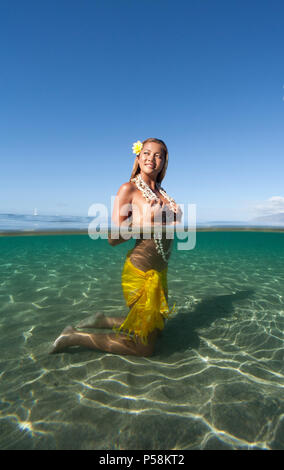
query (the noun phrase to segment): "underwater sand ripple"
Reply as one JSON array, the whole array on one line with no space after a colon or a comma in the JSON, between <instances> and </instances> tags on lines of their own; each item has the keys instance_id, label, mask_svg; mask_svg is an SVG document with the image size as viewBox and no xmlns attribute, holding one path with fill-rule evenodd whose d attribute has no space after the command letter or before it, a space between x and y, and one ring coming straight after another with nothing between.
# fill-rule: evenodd
<instances>
[{"instance_id":1,"label":"underwater sand ripple","mask_svg":"<svg viewBox=\"0 0 284 470\"><path fill-rule=\"evenodd\" d=\"M177 300L179 312L168 323L157 347L157 354L151 358L120 356L75 348L61 355L48 356L47 351L51 341L68 324L75 324L90 312L103 311L111 315L120 315L125 309L120 283L121 263L128 248L123 247L110 256L107 247L93 255L93 241L87 249L87 237L66 248L65 241L57 251L56 244L45 237L44 246L38 242L17 253L12 262L4 262L5 281L0 283L0 304L2 336L0 381L1 389L0 447L6 449L31 448L129 449L133 448L152 449L267 449L284 448L283 360L284 356L283 339L284 255L262 257L249 251L241 256L231 248L215 253L206 248L186 253L176 253L176 264L169 267L169 295L171 304ZM29 266L22 260L31 253L35 262ZM112 274L104 268L112 262Z\"/></svg>"}]
</instances>

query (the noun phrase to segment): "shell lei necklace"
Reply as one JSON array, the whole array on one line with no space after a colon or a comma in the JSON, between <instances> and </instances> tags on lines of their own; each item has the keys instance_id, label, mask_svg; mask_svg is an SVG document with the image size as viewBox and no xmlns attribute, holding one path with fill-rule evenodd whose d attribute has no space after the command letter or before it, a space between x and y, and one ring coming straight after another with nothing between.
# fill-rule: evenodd
<instances>
[{"instance_id":1,"label":"shell lei necklace","mask_svg":"<svg viewBox=\"0 0 284 470\"><path fill-rule=\"evenodd\" d=\"M135 183L137 187L142 193L147 202L152 202L150 201L154 200L159 203L159 199L152 190L142 178L140 174L130 180ZM157 251L162 257L165 262L167 262L171 251L171 244L169 249L165 253L162 242L160 238L161 234L157 233L157 239L154 233L154 240L156 247ZM173 198L169 197L166 192L161 186L160 183L156 183L159 191L169 202L170 209L174 211L176 204Z\"/></svg>"}]
</instances>

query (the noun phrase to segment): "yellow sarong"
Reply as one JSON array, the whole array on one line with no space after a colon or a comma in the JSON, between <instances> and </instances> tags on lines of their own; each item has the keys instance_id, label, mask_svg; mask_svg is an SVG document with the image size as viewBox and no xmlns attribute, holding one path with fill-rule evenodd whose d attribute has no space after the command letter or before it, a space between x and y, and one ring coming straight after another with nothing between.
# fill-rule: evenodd
<instances>
[{"instance_id":1,"label":"yellow sarong","mask_svg":"<svg viewBox=\"0 0 284 470\"><path fill-rule=\"evenodd\" d=\"M168 305L165 295L168 291L167 284L167 267L160 272L156 270L152 269L145 272L135 267L130 260L130 254L132 250L127 253L127 257L122 272L122 285L124 297L129 308L134 303L127 317L120 327L116 331L118 332L122 330L130 335L132 333L140 338L143 344L147 344L147 338L150 333L157 328L161 330L164 328L164 323L163 318L167 318L169 314L173 313L175 309L175 304L170 311Z\"/></svg>"}]
</instances>

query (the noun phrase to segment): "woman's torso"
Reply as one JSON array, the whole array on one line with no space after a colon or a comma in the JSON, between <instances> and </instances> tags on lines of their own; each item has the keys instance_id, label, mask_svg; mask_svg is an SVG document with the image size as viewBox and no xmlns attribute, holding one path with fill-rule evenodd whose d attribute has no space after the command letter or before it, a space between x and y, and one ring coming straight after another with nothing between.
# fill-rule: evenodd
<instances>
[{"instance_id":1,"label":"woman's torso","mask_svg":"<svg viewBox=\"0 0 284 470\"><path fill-rule=\"evenodd\" d=\"M153 236L148 233L146 238L141 229L145 227L152 227L157 224L158 219L158 225L163 226L172 223L175 219L175 213L169 208L169 203L161 194L157 194L159 199L165 204L163 208L158 202L151 207L144 197L140 190L135 187L132 202L132 213L131 217L132 225L132 230L139 227L141 231L140 238L137 238L135 245L130 254L130 260L134 266L145 272L150 269L161 271L167 267L173 243L173 238L169 238L169 236L166 232L162 233L161 241L166 260L163 257L157 250L157 246Z\"/></svg>"},{"instance_id":2,"label":"woman's torso","mask_svg":"<svg viewBox=\"0 0 284 470\"><path fill-rule=\"evenodd\" d=\"M153 238L149 239L142 239L137 239L134 247L131 252L130 256L130 260L134 266L141 270L145 272L151 269L154 269L160 272L168 266L168 262L170 257L170 251L166 256L166 262L163 258L162 255L158 253L155 242ZM173 240L168 240L163 236L162 242L164 251L166 252L169 250L171 251Z\"/></svg>"}]
</instances>

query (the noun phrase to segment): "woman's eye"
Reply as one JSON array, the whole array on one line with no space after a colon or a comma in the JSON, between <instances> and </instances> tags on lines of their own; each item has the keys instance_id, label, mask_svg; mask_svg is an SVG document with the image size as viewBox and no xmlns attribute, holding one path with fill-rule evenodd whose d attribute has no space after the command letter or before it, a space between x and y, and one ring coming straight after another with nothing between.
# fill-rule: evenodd
<instances>
[{"instance_id":1,"label":"woman's eye","mask_svg":"<svg viewBox=\"0 0 284 470\"><path fill-rule=\"evenodd\" d=\"M155 159L157 157L158 158L162 158L161 155L155 155ZM145 151L144 154L146 155L150 155L148 154L150 153Z\"/></svg>"}]
</instances>

